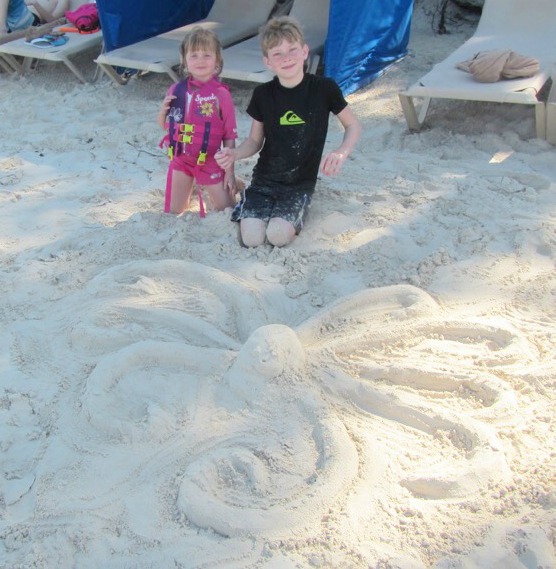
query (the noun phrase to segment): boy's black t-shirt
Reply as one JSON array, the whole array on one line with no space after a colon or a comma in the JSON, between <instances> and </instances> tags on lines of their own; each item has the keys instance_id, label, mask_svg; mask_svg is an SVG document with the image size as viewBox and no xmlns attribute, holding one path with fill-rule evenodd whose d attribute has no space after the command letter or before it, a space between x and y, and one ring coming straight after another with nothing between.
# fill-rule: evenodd
<instances>
[{"instance_id":1,"label":"boy's black t-shirt","mask_svg":"<svg viewBox=\"0 0 556 569\"><path fill-rule=\"evenodd\" d=\"M260 189L271 189L313 191L315 186L327 133L330 112L338 115L347 105L340 89L334 80L306 73L300 84L292 88L283 87L276 77L271 81L256 87L246 112L254 119L263 123L265 141L253 173L252 185Z\"/></svg>"}]
</instances>

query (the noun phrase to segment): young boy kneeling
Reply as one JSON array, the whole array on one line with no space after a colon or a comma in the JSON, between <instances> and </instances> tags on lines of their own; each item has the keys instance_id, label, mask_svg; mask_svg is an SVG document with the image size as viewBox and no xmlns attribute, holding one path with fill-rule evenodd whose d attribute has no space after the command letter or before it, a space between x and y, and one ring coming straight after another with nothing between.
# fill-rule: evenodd
<instances>
[{"instance_id":1,"label":"young boy kneeling","mask_svg":"<svg viewBox=\"0 0 556 569\"><path fill-rule=\"evenodd\" d=\"M252 121L249 137L236 148L224 148L215 157L222 168L227 169L237 160L249 157L260 151L260 155L253 172L252 181L233 211L232 220L239 221L242 243L248 247L257 247L267 240L270 244L280 247L290 243L302 228L315 188L319 168L326 175L336 175L360 137L362 127L345 100L337 84L331 79L305 73L304 65L309 53L300 25L292 18L286 16L269 20L261 33L263 59L267 67L276 75L272 81L256 87L247 109ZM337 149L322 157L328 126L329 112L335 113L344 128L343 141Z\"/></svg>"}]
</instances>

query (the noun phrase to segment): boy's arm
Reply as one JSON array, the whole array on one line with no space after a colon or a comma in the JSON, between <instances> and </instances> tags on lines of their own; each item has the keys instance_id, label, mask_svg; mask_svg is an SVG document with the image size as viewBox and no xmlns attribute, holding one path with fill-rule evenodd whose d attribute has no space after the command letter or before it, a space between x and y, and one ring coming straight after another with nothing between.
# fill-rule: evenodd
<instances>
[{"instance_id":1,"label":"boy's arm","mask_svg":"<svg viewBox=\"0 0 556 569\"><path fill-rule=\"evenodd\" d=\"M324 156L321 161L320 169L326 175L334 175L339 172L343 164L357 143L361 135L362 129L360 122L348 106L343 109L337 116L344 128L344 135L342 143L337 149Z\"/></svg>"},{"instance_id":2,"label":"boy's arm","mask_svg":"<svg viewBox=\"0 0 556 569\"><path fill-rule=\"evenodd\" d=\"M249 135L237 148L229 148L225 147L215 154L215 158L220 167L225 170L231 167L236 160L247 158L254 155L262 148L264 141L264 132L263 123L253 119Z\"/></svg>"}]
</instances>

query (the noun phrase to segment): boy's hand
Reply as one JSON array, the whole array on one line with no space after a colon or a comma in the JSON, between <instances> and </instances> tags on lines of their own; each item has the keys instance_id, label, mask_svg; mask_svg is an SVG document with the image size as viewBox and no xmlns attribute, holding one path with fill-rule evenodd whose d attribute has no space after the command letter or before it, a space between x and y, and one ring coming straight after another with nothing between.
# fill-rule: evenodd
<instances>
[{"instance_id":1,"label":"boy's hand","mask_svg":"<svg viewBox=\"0 0 556 569\"><path fill-rule=\"evenodd\" d=\"M347 155L343 153L339 152L331 152L323 157L321 161L320 169L325 175L329 176L333 176L339 173L343 164L347 157Z\"/></svg>"},{"instance_id":2,"label":"boy's hand","mask_svg":"<svg viewBox=\"0 0 556 569\"><path fill-rule=\"evenodd\" d=\"M226 147L224 147L215 154L215 159L218 164L223 170L227 170L234 165L235 158L233 149Z\"/></svg>"}]
</instances>

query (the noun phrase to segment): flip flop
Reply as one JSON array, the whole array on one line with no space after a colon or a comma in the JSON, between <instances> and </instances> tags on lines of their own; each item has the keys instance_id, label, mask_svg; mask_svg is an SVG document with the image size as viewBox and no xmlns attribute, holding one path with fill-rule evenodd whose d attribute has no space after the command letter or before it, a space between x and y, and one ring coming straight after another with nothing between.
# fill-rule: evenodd
<instances>
[{"instance_id":1,"label":"flip flop","mask_svg":"<svg viewBox=\"0 0 556 569\"><path fill-rule=\"evenodd\" d=\"M68 40L67 36L61 35L52 35L49 34L33 39L27 42L35 47L41 48L45 48L58 47L64 45Z\"/></svg>"}]
</instances>

